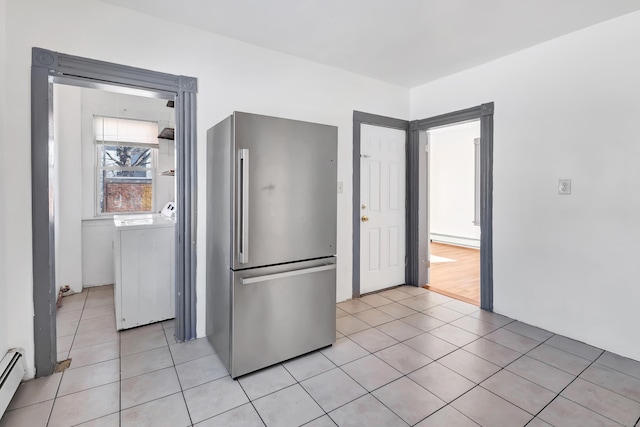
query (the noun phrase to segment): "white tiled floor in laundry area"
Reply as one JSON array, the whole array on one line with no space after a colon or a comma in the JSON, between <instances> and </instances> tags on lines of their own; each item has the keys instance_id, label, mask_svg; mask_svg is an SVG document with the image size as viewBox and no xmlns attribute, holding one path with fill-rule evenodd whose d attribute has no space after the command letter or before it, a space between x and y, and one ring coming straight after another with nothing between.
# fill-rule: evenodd
<instances>
[{"instance_id":1,"label":"white tiled floor in laundry area","mask_svg":"<svg viewBox=\"0 0 640 427\"><path fill-rule=\"evenodd\" d=\"M638 426L640 417L640 363L478 308L419 288L401 287L337 305L337 342L331 346L232 381L206 339L174 344L171 320L120 333L115 332L112 288L97 288L67 298L58 315L60 359L72 358L71 368L59 374L22 383L1 422L0 426L213 426L423 426L533 426Z\"/></svg>"}]
</instances>

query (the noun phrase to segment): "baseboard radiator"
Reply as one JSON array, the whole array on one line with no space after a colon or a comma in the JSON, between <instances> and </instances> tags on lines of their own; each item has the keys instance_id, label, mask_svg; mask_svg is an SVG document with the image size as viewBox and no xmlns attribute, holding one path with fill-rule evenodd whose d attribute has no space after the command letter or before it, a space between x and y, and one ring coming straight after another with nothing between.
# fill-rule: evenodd
<instances>
[{"instance_id":1,"label":"baseboard radiator","mask_svg":"<svg viewBox=\"0 0 640 427\"><path fill-rule=\"evenodd\" d=\"M0 362L0 417L3 415L15 393L26 372L26 368L23 351L19 349L10 349Z\"/></svg>"},{"instance_id":2,"label":"baseboard radiator","mask_svg":"<svg viewBox=\"0 0 640 427\"><path fill-rule=\"evenodd\" d=\"M430 237L433 242L449 244L459 246L474 248L479 249L480 247L480 241L479 239L462 236L458 236L438 233L431 232Z\"/></svg>"}]
</instances>

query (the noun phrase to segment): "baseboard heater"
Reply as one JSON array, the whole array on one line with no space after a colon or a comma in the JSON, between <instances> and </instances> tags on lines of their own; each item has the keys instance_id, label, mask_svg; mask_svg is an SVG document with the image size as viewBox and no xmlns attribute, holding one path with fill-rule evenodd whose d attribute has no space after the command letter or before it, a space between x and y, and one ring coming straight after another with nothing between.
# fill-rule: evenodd
<instances>
[{"instance_id":1,"label":"baseboard heater","mask_svg":"<svg viewBox=\"0 0 640 427\"><path fill-rule=\"evenodd\" d=\"M479 249L480 247L480 240L475 238L436 233L431 233L430 238L433 242L449 244L459 246L474 248Z\"/></svg>"},{"instance_id":2,"label":"baseboard heater","mask_svg":"<svg viewBox=\"0 0 640 427\"><path fill-rule=\"evenodd\" d=\"M1 418L15 393L26 372L24 353L21 349L10 349L0 363L0 416Z\"/></svg>"}]
</instances>

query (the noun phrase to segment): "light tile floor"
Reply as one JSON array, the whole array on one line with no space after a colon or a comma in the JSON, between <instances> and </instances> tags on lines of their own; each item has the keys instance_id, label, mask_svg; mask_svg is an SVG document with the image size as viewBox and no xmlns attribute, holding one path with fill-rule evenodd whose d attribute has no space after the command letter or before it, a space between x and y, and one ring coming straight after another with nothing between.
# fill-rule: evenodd
<instances>
[{"instance_id":1,"label":"light tile floor","mask_svg":"<svg viewBox=\"0 0 640 427\"><path fill-rule=\"evenodd\" d=\"M337 304L337 343L329 347L240 378L237 382L231 379L206 339L175 344L172 320L119 333L115 332L113 290L104 286L65 298L65 304L58 313L59 359L72 358L71 368L59 374L22 383L1 422L0 426L271 426L478 426L638 426L640 417L640 363L478 308L419 288L403 287Z\"/></svg>"}]
</instances>

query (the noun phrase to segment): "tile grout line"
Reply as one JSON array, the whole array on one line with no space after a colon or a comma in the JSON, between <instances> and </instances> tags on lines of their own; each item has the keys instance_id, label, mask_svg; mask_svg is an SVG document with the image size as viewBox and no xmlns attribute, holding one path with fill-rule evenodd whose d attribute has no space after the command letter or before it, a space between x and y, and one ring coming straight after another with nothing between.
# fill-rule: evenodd
<instances>
[{"instance_id":1,"label":"tile grout line","mask_svg":"<svg viewBox=\"0 0 640 427\"><path fill-rule=\"evenodd\" d=\"M46 423L47 427L51 421L51 417L56 403L58 399L58 395L62 381L64 377L64 370L61 374L60 382L58 383L58 387L56 388L56 392L54 396L52 406ZM67 353L67 358L68 360L73 345L82 316L84 312L84 308L86 304L86 300L88 296L88 291L84 299L82 306L80 318L78 321L78 326L76 327L76 331L73 336L74 337ZM56 306L56 327L57 325L57 312L58 308ZM57 345L58 337L56 337L56 347Z\"/></svg>"},{"instance_id":2,"label":"tile grout line","mask_svg":"<svg viewBox=\"0 0 640 427\"><path fill-rule=\"evenodd\" d=\"M429 393L433 395L437 398L445 403L445 405L444 405L437 410L432 413L428 415L423 420L429 417L443 408L447 406L450 406L451 402L447 402L441 399L436 395L431 392L421 385L416 383L408 376L412 373L417 371L418 370L423 368L425 366L418 368L406 374L400 373L404 375L403 376L392 381L377 388L376 390L401 379L402 377L406 377L408 380L424 389ZM453 343L449 343L449 342L432 334L430 334L431 336L442 340L456 347L455 349L450 352L447 353L436 359L432 359L433 360L425 365L426 366L438 360L439 360L456 351L461 350L464 345L467 345L471 343L464 344L463 346L459 346ZM367 394L369 394L378 401L385 407L389 410L401 420L406 422L404 419L397 414L390 408L377 398L372 392L367 390ZM459 318L454 319L449 322L444 322L444 324L439 326L440 327L449 324L462 318L470 316L472 313L466 314L458 312L459 313L464 315ZM481 385L472 380L469 381L471 381L476 385L469 390L456 398L455 400L472 390ZM348 373L343 370L342 370L341 366L338 366L339 370L340 369L348 376L358 384L361 386L363 386L351 377ZM399 343L403 343L408 340L409 340L415 337L412 337L402 341L398 340L398 343L392 345L384 348L387 348L388 348ZM368 352L370 354L376 357L384 363L386 364L386 362L378 357L375 353ZM393 321L398 320L402 321L402 319L410 316L414 314L409 315L399 318L395 318ZM511 320L513 321L509 322L502 326L497 328L498 329L495 330L500 329L509 324L514 322L516 320ZM446 301L446 302L439 304L435 305L434 307L443 305L452 301ZM362 358L355 359L349 363L356 362L354 361L360 360L367 356L363 356ZM348 334L344 336L347 338L349 338L349 340L357 345L354 341L350 339ZM472 341L473 342L477 341L478 340L484 336L485 335L481 336L478 336L478 338ZM472 335L477 335L472 332L464 330L463 328L457 328L462 330L474 334ZM420 336L426 333L429 333L429 331L423 331L423 333L416 336ZM457 411L467 418L471 419L463 413L459 411ZM422 311L417 311L417 313L421 313L424 314L424 312ZM355 399L350 402L346 403L345 405L352 402L358 399ZM480 319L475 319L477 320L481 322L483 321ZM372 327L372 328L377 329L377 327L373 326ZM498 371L496 373L505 368L500 367L502 368ZM510 404L512 403L505 400L505 401ZM501 399L503 399L499 396L496 396ZM431 308L425 310L427 310L433 308L433 307L430 307ZM452 326L457 327L456 325L452 325ZM435 318L438 320L442 321L442 320ZM379 331L383 333L385 332L383 331ZM522 353L520 357L522 357L523 354ZM456 374L460 375L460 374L456 372ZM337 408L333 410L337 410L339 408ZM407 324L407 325L412 326L414 325L411 325ZM431 330L436 329L435 327ZM399 302L395 301L393 301L397 303ZM451 309L453 311L457 311L452 309ZM488 362L492 364L494 363L490 362ZM454 406L452 408L455 410ZM389 322L384 322L387 323L391 323ZM398 303L402 305L404 304ZM495 326L497 325L493 325L491 326ZM494 374L492 376L496 374L494 372ZM354 333L355 334L350 334L352 335L356 334ZM411 346L408 347L412 348ZM367 351L369 350L364 349ZM465 378L467 377L462 376ZM343 404L341 407L344 406ZM543 343L538 344L539 345ZM407 307L409 306L404 306ZM484 322L487 323L489 322ZM358 331L361 332L363 331ZM428 358L431 359L430 357Z\"/></svg>"},{"instance_id":3,"label":"tile grout line","mask_svg":"<svg viewBox=\"0 0 640 427\"><path fill-rule=\"evenodd\" d=\"M453 402L459 399L473 390L479 387L487 391L495 396L500 399L520 409L529 414L529 412L509 401L497 395L491 391L481 386L481 383L485 381L494 376L505 369L505 367L500 366L488 360L469 352L462 347L458 347L457 349L444 355L437 359L434 359L434 362L440 360L448 355L449 355L456 351L461 350L465 351L470 354L471 354L496 366L500 368L500 369L485 379L477 383L473 380L443 365L446 368L468 380L475 384L472 388L458 396L450 402L448 402L446 406L450 406L457 411L466 417L471 418L451 405ZM504 347L517 352L521 355L508 364L510 364L521 358L527 354L525 352L524 354L505 346ZM514 322L510 322L497 329L500 329L509 324ZM481 336L477 340L471 341L473 342L477 341L485 336ZM535 348L536 348L545 341L538 343ZM496 343L494 343L500 345L502 344ZM489 340L493 343L494 341ZM468 343L467 345L472 343ZM531 421L530 420L527 424ZM535 419L535 414L534 417Z\"/></svg>"},{"instance_id":4,"label":"tile grout line","mask_svg":"<svg viewBox=\"0 0 640 427\"><path fill-rule=\"evenodd\" d=\"M580 375L590 367L593 365L607 366L597 363L597 359L596 359L575 378L579 378L583 381L587 382L596 386L604 389L610 392L636 403L640 406L640 401L637 400L633 398L631 398L614 390L609 389L609 388L602 385L596 383L588 379L584 378L580 378L579 375ZM636 378L627 374L621 373L632 378Z\"/></svg>"},{"instance_id":5,"label":"tile grout line","mask_svg":"<svg viewBox=\"0 0 640 427\"><path fill-rule=\"evenodd\" d=\"M235 380L245 395L255 412L258 416L263 424L263 425L267 425L262 416L255 406L252 399L248 395L248 394L242 385L239 380L231 378L234 382ZM240 407L244 405L244 404L235 407L209 418L213 418L223 414ZM288 386L281 389L260 397L264 397L272 394L278 391L294 386L296 384L292 384ZM280 364L284 369L288 372L285 367ZM290 374L294 379L296 379Z\"/></svg>"},{"instance_id":6,"label":"tile grout line","mask_svg":"<svg viewBox=\"0 0 640 427\"><path fill-rule=\"evenodd\" d=\"M542 411L560 396L562 392L572 384L577 379L590 367L594 364L596 364L598 359L604 354L604 350L600 349L600 354L585 367L579 374L575 375L572 373L556 367L534 357L528 356L530 352L539 347L555 336L562 336L554 333L553 335L542 341L530 350L525 353L523 353L516 359L500 369L500 370L483 381L483 382L497 374L501 371L506 369L506 367L525 356L530 357L538 362L551 367L568 374L574 377L572 381L563 388L560 392L556 392L528 379L523 377L516 373L506 370L509 372L520 377L556 394L556 396L539 411L534 416L527 424L534 420ZM551 347L575 357L582 358L580 359L589 360L580 356L549 344L545 344ZM581 378L582 380L603 388L611 392L619 395L628 399L628 397L602 386L601 386L583 378ZM610 419L602 414L585 407L585 408L602 416L608 419ZM584 406L568 398L561 396L580 406L584 407ZM532 339L532 338L507 329L508 330L519 335ZM477 385L495 395L495 393L483 387L479 384ZM514 405L528 413L531 413L515 404ZM509 324L513 323L517 320L506 324L499 329L503 328ZM492 363L492 362L483 358L482 359ZM498 397L504 400L501 396L496 395ZM628 375L627 373L621 372L623 374ZM495 344L501 345L499 342ZM513 404L512 402L506 401L508 402Z\"/></svg>"},{"instance_id":7,"label":"tile grout line","mask_svg":"<svg viewBox=\"0 0 640 427\"><path fill-rule=\"evenodd\" d=\"M59 397L69 396L88 390L95 389L95 388L110 384L114 384L116 382L120 383L120 378L116 381L107 383L77 391L63 396L59 396L60 389L66 370L61 374L63 374L57 389L55 398L54 399L54 406ZM77 326L73 341L72 346L76 336L86 308L86 303L88 296L88 291L87 295L84 299L83 307L80 311L81 311L81 316ZM115 413L105 415L100 417L81 422L75 425L79 425L83 423L92 421L98 419L103 418L110 415L115 414ZM70 349L67 358L70 356L71 348ZM120 404L118 410L118 416L120 412ZM50 422L50 417L47 422L47 426ZM110 359L107 361L115 360L115 359ZM53 411L53 405L52 408L51 414ZM92 364L85 366L90 366L94 364ZM93 330L88 332L94 332Z\"/></svg>"},{"instance_id":8,"label":"tile grout line","mask_svg":"<svg viewBox=\"0 0 640 427\"><path fill-rule=\"evenodd\" d=\"M588 368L592 366L595 362L604 352L602 349L600 355L594 360L586 367L568 384L559 392L558 392L556 396L536 414L534 418L539 416L538 415L542 412L552 403L559 397L563 397L563 398L568 400L577 405L582 407L603 417L617 423L618 422L612 419L589 408L564 396L561 396L561 393L565 390L579 378Z\"/></svg>"},{"instance_id":9,"label":"tile grout line","mask_svg":"<svg viewBox=\"0 0 640 427\"><path fill-rule=\"evenodd\" d=\"M339 366L338 367L340 370L365 390L367 393L339 407L330 412L332 412L346 405L367 395L371 395L375 399L382 405L395 415L401 420L408 424L410 424L398 414L391 408L379 399L372 393L377 390L378 390L403 378L405 378L415 384L423 388L420 384L415 383L412 379L407 376L410 374L404 374L386 363L386 362L378 357L373 353L369 354L377 358L401 374L401 376L370 391L368 390L354 378L345 371ZM428 415L424 419L428 418L431 415L444 407L448 405L448 403L430 391L425 389L429 393L445 403L442 407L432 413ZM357 359L351 362L345 364L351 363L364 358ZM412 374L415 370L411 372ZM422 421L421 419L418 423Z\"/></svg>"},{"instance_id":10,"label":"tile grout line","mask_svg":"<svg viewBox=\"0 0 640 427\"><path fill-rule=\"evenodd\" d=\"M352 377L338 365L329 359L336 367L305 379L305 381L336 369L338 369L351 379L357 384L364 389L366 393L340 405L328 412L324 409L306 389L301 383L296 380L299 385L325 413L335 425L335 422L329 413L335 411L365 396L370 395L386 408L392 413L397 416L400 420L404 421L404 419L397 414L390 408L378 399L372 392L368 390L361 384L357 380ZM369 353L368 355L355 359L342 365L342 366L362 359L370 355L377 357L374 353L369 352L365 349L363 349ZM402 375L401 377L391 381L375 389L374 391L398 380L402 378ZM286 370L293 378L293 375L283 366ZM308 424L312 420L304 424ZM382 362L386 364L383 360ZM354 344L358 344L354 342Z\"/></svg>"},{"instance_id":11,"label":"tile grout line","mask_svg":"<svg viewBox=\"0 0 640 427\"><path fill-rule=\"evenodd\" d=\"M510 332L514 333L518 335L535 341L538 341L534 339L525 335L524 335L505 327L516 322L518 320L512 319L512 320L499 327L493 331L486 334L480 335L478 335L478 338L470 342L465 344L462 346L457 346L459 345L453 343L449 343L457 347L456 349L436 359L433 359L432 363L439 360L456 351L461 350L462 350L469 352L463 348L465 346L479 340L481 338L483 338L487 335L500 329L505 329ZM513 403L497 395L489 390L486 389L480 385L483 382L505 369L506 368L501 366L497 365L500 369L499 370L480 383L475 383L475 381L471 380L476 385L466 392L459 396L455 399L453 400L456 400L463 396L472 390L478 387L480 387L484 390L488 391L489 392L498 398L503 400L508 403L513 405L514 404ZM527 354L531 351L540 346L551 338L557 334L553 333L551 336L541 341L534 347L525 353L523 353L517 352L521 354L518 358L511 362L512 363L521 358ZM462 313L454 309L450 310L456 311L461 314L463 314L463 316L459 318L443 323L446 324L451 324L456 321L462 318L467 317L472 317L476 319L477 320L482 322L482 320L474 317L475 316L471 316L475 311L471 313ZM456 325L451 325L453 326L460 329L473 334L476 335L476 334L472 332L462 328L457 327ZM473 356L475 356L495 365L494 363L479 356L475 355ZM520 407L516 405L514 405L516 407L524 411L525 413L530 414L529 412ZM445 304L452 301L448 301L443 303L433 306L435 307L444 305ZM561 392L554 397L549 404L558 397ZM498 345L502 345L501 344L489 339L489 341L490 341ZM424 311L431 309L432 307L423 311L417 311L425 315ZM533 417L527 424L537 417L537 413ZM403 317L404 318L409 316L405 316L395 320L398 320L402 321ZM448 406L452 403L451 402L447 403L442 407L447 406ZM436 338L443 339L431 334L430 335ZM398 341L401 343L405 343L403 342L408 340L406 340L402 341ZM423 368L419 368L411 372L416 372L414 371L418 370ZM431 331L424 331L424 333L428 333ZM572 382L576 380L575 379L579 376L576 376ZM408 377L409 373L404 375ZM494 326L498 325L492 324L490 325ZM346 335L347 339L350 335ZM502 346L511 349L512 350L514 350L510 348L505 346ZM435 318L438 320L442 321L443 320ZM430 330L437 329L438 328L434 328ZM462 414L466 417L466 416L463 412ZM456 374L460 375L457 371ZM557 349L563 351L565 351L561 349ZM440 327L444 326L445 325L441 325ZM444 340L442 341L449 342L445 340ZM473 353L468 352L472 355ZM540 361L538 362L545 363L541 361ZM573 354L568 352L567 352L569 354ZM486 322L484 323L488 323L490 322ZM465 378L467 377L462 376ZM410 378L407 379L411 380ZM439 410L442 409L441 407ZM432 414L428 415L431 416ZM455 409L454 406L453 409ZM409 306L404 306L407 307ZM385 322L388 323L390 322ZM377 327L372 327L375 328ZM576 356L578 355L573 355ZM545 407L547 406L546 404Z\"/></svg>"},{"instance_id":12,"label":"tile grout line","mask_svg":"<svg viewBox=\"0 0 640 427\"><path fill-rule=\"evenodd\" d=\"M284 365L283 363L279 363L291 377L295 380L297 385L309 396L324 413L324 414L319 417L315 419L320 418L325 415L329 416L330 417L328 413L316 400L297 379ZM334 369L330 369L314 376L305 379L304 381L314 377L330 371ZM262 416L260 414L254 406L254 408L262 420ZM282 390L291 387L296 384L292 384L292 385L286 387L280 390ZM306 425L314 420L311 420L305 423ZM330 360L336 367L338 366ZM251 399L250 401L253 406L253 402ZM268 395L266 395L261 397L261 398L266 396ZM330 418L332 421L333 423L333 419ZM269 393L271 394L275 393L274 391L273 393ZM266 423L263 424L267 425Z\"/></svg>"},{"instance_id":13,"label":"tile grout line","mask_svg":"<svg viewBox=\"0 0 640 427\"><path fill-rule=\"evenodd\" d=\"M607 368L617 372L631 377L635 379L640 380L640 376L636 376L612 367L597 361L597 360L601 358L603 354L609 351L603 350L604 353L600 355L596 360L595 362L599 365ZM633 361L640 363L640 361L637 361L633 359L629 359Z\"/></svg>"},{"instance_id":14,"label":"tile grout line","mask_svg":"<svg viewBox=\"0 0 640 427\"><path fill-rule=\"evenodd\" d=\"M184 394L184 389L176 368L175 359L170 347L169 341L166 336L164 325L162 322L158 322L162 325L160 330L163 332L163 337L164 337L167 349L171 358L172 365L171 366L173 369L177 379L180 389L179 393L181 394L189 420L190 425L194 425L193 419L187 403L186 398ZM143 352L138 353L133 354L139 354ZM157 370L151 372L157 372ZM149 403L148 401L144 403ZM158 347L161 348L163 347ZM162 368L165 369L167 368ZM140 374L143 375L145 374ZM131 377L134 378L136 377ZM169 395L170 396L173 394ZM153 399L156 400L158 399ZM154 400L150 401L151 402Z\"/></svg>"},{"instance_id":15,"label":"tile grout line","mask_svg":"<svg viewBox=\"0 0 640 427\"><path fill-rule=\"evenodd\" d=\"M463 393L450 402L446 403L446 405L439 409L439 410L445 407L446 406L450 406L455 410L465 416L465 417L471 419L467 415L462 412L459 411L454 407L450 404L452 403L465 395L475 389L479 387L487 391L495 396L500 399L524 411L525 413L530 414L529 412L507 400L499 396L487 389L481 386L481 383L492 377L497 374L503 370L505 370L505 367L500 366L488 360L469 352L463 348L465 346L477 341L482 338L489 334L485 334L485 335L480 336L475 340L462 346L457 346L456 344L450 343L451 344L457 347L456 349L436 359L432 359L434 360L428 364L435 362L436 362L458 350L462 350L466 352L490 363L500 368L500 369L491 375L487 378L478 383L471 379L466 377L458 372L452 370L452 372L457 373L455 374L459 375L475 384L472 388ZM513 361L510 363L512 363L526 355L526 353L522 353L518 352L517 351L505 346L502 347L504 347L517 352L518 353L520 353L520 356ZM552 337L550 337L545 340L541 342L540 342L533 348L530 351L536 348L541 345L547 340ZM510 324L516 321L514 320L511 321L502 326L497 329L496 330L502 329L503 328L509 324ZM488 340L498 345L502 345L491 340ZM469 316L474 313L469 313L471 314L469 314L464 316ZM532 420L536 417L536 415L535 414ZM528 421L527 424L532 421L531 420ZM457 319L452 321L452 322L458 320L459 319ZM532 338L524 336L527 338L531 339ZM430 414L427 418L432 415L434 414ZM449 322L445 324L450 324L451 322ZM512 332L517 334L516 332L510 331ZM482 320L478 319L476 319L480 321ZM446 342L448 341L444 340L442 340ZM422 387L419 383L418 385ZM423 368L419 368L417 369L421 369ZM551 400L553 401L555 398ZM431 335L434 336L435 338L435 335ZM415 372L416 370L412 371ZM491 332L495 332L495 330L494 331ZM497 325L492 325L495 326ZM520 335L523 336L525 335Z\"/></svg>"},{"instance_id":16,"label":"tile grout line","mask_svg":"<svg viewBox=\"0 0 640 427\"><path fill-rule=\"evenodd\" d=\"M526 353L521 353L521 355L517 358L508 364L503 367L500 367L500 370L496 372L484 380L477 384L477 386L473 388L479 387L483 388L482 389L507 402L529 414L533 415L533 418L526 423L525 426L531 422L532 420L536 418L539 413L543 411L546 407L558 397L562 391L561 390L558 394L554 391L550 390L545 387L519 375L516 373L506 370L506 366L508 366L527 355L529 352L539 347L551 338L557 334L555 334L542 341ZM500 396L488 389L480 385L484 382L496 375L502 371L506 371L534 384L547 390L553 393L556 393L556 396L539 411L535 414L533 414L525 409L506 399ZM541 363L547 364L543 362L536 359L533 359ZM553 367L554 366L548 365L549 366ZM495 343L498 344L500 343ZM526 356L529 357L531 356Z\"/></svg>"},{"instance_id":17,"label":"tile grout line","mask_svg":"<svg viewBox=\"0 0 640 427\"><path fill-rule=\"evenodd\" d=\"M560 393L570 386L575 380L580 379L581 380L602 388L612 393L632 401L636 403L640 403L634 399L632 399L617 392L601 385L595 383L587 379L579 377L583 373L593 365L597 364L597 360L604 354L605 350L601 350L600 355L594 360L575 377ZM562 396L566 399L586 409L612 421L617 423L617 421L613 420L607 416L585 406L578 402L576 402L568 397ZM640 420L640 417L636 423L636 426Z\"/></svg>"},{"instance_id":18,"label":"tile grout line","mask_svg":"<svg viewBox=\"0 0 640 427\"><path fill-rule=\"evenodd\" d=\"M80 318L78 321L78 325L77 325L75 333L73 335L73 339L67 353L67 358L68 358L71 351L75 342L78 331L79 326L82 319L82 315L84 314L84 310L86 303L86 302L88 295L88 291L85 297L82 305ZM57 325L57 308L56 306L56 327ZM56 337L56 345L57 347L58 337ZM64 301L64 296L63 299ZM57 353L57 348L56 351Z\"/></svg>"}]
</instances>

